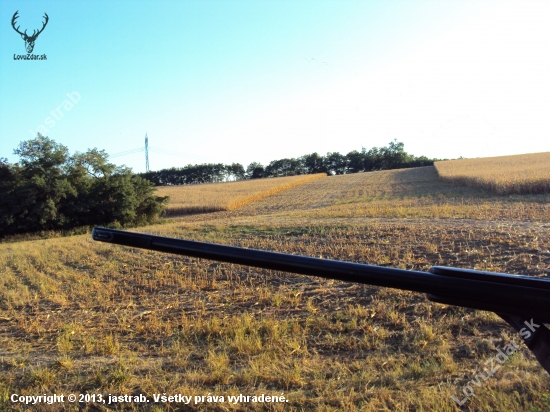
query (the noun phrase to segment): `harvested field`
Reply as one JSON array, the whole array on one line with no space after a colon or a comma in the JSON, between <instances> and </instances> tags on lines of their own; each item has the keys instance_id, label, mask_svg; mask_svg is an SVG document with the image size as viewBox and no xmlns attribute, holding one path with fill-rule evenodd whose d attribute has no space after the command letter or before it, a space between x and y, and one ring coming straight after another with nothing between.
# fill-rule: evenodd
<instances>
[{"instance_id":1,"label":"harvested field","mask_svg":"<svg viewBox=\"0 0 550 412\"><path fill-rule=\"evenodd\" d=\"M167 215L170 216L182 214L203 213L236 209L250 203L257 201L274 194L307 182L327 176L323 173L315 175L305 175L277 178L252 180L233 182L196 185L169 186L159 187L156 192L161 196L170 196L170 201L167 207Z\"/></svg>"},{"instance_id":2,"label":"harvested field","mask_svg":"<svg viewBox=\"0 0 550 412\"><path fill-rule=\"evenodd\" d=\"M417 168L333 176L311 182L253 203L223 216L236 216L247 215L254 219L292 219L296 221L303 219L337 219L341 220L367 218L415 219L465 219L488 220L524 220L546 222L550 222L550 194L545 194L502 197L487 193L477 187L466 187L446 182L440 181L434 168L430 166Z\"/></svg>"},{"instance_id":3,"label":"harvested field","mask_svg":"<svg viewBox=\"0 0 550 412\"><path fill-rule=\"evenodd\" d=\"M73 393L144 394L151 398L150 404L128 403L116 405L117 410L185 411L185 405L153 403L153 394L218 395L284 395L288 403L204 404L190 405L197 410L426 411L542 411L550 409L550 378L523 344L493 375L472 388L475 392L460 409L451 397L464 398L463 389L509 341L521 342L516 333L495 314L433 303L417 293L347 283L93 242L88 235L0 244L0 410L26 410L23 405L10 403L9 394ZM407 170L328 177L307 183L235 210L177 217L164 224L140 228L135 231L297 254L421 270L440 265L540 276L550 276L550 222L543 216L549 195L516 196L510 199L487 194L480 189L439 182L433 167ZM104 405L79 405L82 410L107 410ZM444 218L434 216L433 207L448 208ZM405 219L391 213L391 207L403 207ZM59 405L41 405L37 410L60 410Z\"/></svg>"},{"instance_id":4,"label":"harvested field","mask_svg":"<svg viewBox=\"0 0 550 412\"><path fill-rule=\"evenodd\" d=\"M533 194L550 192L550 152L472 159L464 159L436 162L435 167L440 177L444 181L482 188L500 194Z\"/></svg>"}]
</instances>

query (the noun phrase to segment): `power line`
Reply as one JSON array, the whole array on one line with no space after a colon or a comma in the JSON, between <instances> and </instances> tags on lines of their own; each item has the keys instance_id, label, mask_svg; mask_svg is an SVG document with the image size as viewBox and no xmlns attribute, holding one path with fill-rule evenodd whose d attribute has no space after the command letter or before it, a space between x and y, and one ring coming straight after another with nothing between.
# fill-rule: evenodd
<instances>
[{"instance_id":1,"label":"power line","mask_svg":"<svg viewBox=\"0 0 550 412\"><path fill-rule=\"evenodd\" d=\"M167 155L179 157L185 157L196 158L198 157L189 154L167 149L163 149L151 146L148 146L148 150L152 152L164 155ZM126 151L120 152L115 153L108 156L111 158L129 155L142 152L146 150L144 146L139 148L131 149Z\"/></svg>"},{"instance_id":2,"label":"power line","mask_svg":"<svg viewBox=\"0 0 550 412\"><path fill-rule=\"evenodd\" d=\"M143 152L145 152L146 168L147 173L149 170L149 151L158 154L163 155L167 155L176 157L192 159L196 160L205 161L204 157L199 157L169 149L165 149L149 146L148 141L148 136L146 132L145 141L145 146L128 150L127 151L119 152L109 155L109 159L125 156L136 154Z\"/></svg>"},{"instance_id":3,"label":"power line","mask_svg":"<svg viewBox=\"0 0 550 412\"><path fill-rule=\"evenodd\" d=\"M169 155L179 157L185 157L197 159L203 159L205 158L194 156L189 154L176 151L172 150L158 148L150 146L149 145L149 150L158 154Z\"/></svg>"},{"instance_id":4,"label":"power line","mask_svg":"<svg viewBox=\"0 0 550 412\"><path fill-rule=\"evenodd\" d=\"M141 148L137 148L129 150L123 152L119 152L108 156L111 158L129 155L137 153L139 153L145 150L143 147L139 147Z\"/></svg>"}]
</instances>

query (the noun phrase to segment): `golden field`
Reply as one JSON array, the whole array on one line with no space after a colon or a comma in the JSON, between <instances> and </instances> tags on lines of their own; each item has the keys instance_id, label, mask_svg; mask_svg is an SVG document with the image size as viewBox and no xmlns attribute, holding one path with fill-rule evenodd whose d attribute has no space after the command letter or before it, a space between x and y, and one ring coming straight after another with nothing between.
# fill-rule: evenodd
<instances>
[{"instance_id":1,"label":"golden field","mask_svg":"<svg viewBox=\"0 0 550 412\"><path fill-rule=\"evenodd\" d=\"M472 159L464 159L436 162L435 167L440 177L444 181L479 187L500 194L527 194L546 193L550 192L550 152Z\"/></svg>"},{"instance_id":2,"label":"golden field","mask_svg":"<svg viewBox=\"0 0 550 412\"><path fill-rule=\"evenodd\" d=\"M464 398L463 388L505 344L519 336L495 314L433 303L418 293L359 285L94 242L89 235L0 243L0 410L26 410L23 405L10 403L9 394L35 395L45 393L153 394L230 395L285 395L288 404L197 404L188 409L216 411L536 411L550 410L550 378L523 344L492 377L473 388L475 393L460 409L451 397ZM426 271L434 264L537 276L550 275L550 194L497 196L476 187L465 187L441 181L433 167L327 177L302 184L234 210L176 217L163 224L139 228L134 231L261 249ZM116 410L186 411L186 405L151 403L119 404ZM104 405L81 405L80 410L107 410ZM36 407L32 410L59 410L59 404ZM77 406L65 404L65 410L78 410Z\"/></svg>"},{"instance_id":3,"label":"golden field","mask_svg":"<svg viewBox=\"0 0 550 412\"><path fill-rule=\"evenodd\" d=\"M515 195L504 198L482 190L476 187L466 187L445 182L439 179L434 167L420 167L418 168L353 174L349 175L332 176L299 186L247 205L226 215L231 216L242 214L251 216L249 220L253 222L268 220L300 221L304 219L329 222L354 220L363 221L367 218L414 219L448 219L503 220L509 221L524 220L543 222L550 222L550 203L548 194L528 195Z\"/></svg>"},{"instance_id":4,"label":"golden field","mask_svg":"<svg viewBox=\"0 0 550 412\"><path fill-rule=\"evenodd\" d=\"M202 213L236 209L246 204L251 203L309 181L325 177L325 174L315 174L265 179L261 179L222 183L218 183L198 185L164 186L157 189L158 196L171 196L166 212L168 216L181 214Z\"/></svg>"}]
</instances>

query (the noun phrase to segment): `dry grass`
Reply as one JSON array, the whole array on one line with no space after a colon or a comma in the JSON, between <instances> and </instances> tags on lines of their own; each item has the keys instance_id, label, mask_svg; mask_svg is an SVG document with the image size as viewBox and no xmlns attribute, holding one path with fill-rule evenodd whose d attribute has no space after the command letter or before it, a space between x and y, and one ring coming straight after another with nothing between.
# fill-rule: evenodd
<instances>
[{"instance_id":1,"label":"dry grass","mask_svg":"<svg viewBox=\"0 0 550 412\"><path fill-rule=\"evenodd\" d=\"M44 393L161 394L221 395L286 394L288 404L192 404L196 410L458 411L450 395L462 398L462 387L485 367L485 361L517 334L494 314L432 303L417 293L358 285L93 242L88 235L0 244L0 410L26 410L22 405L9 402L9 394L35 395ZM284 252L427 271L434 264L538 276L550 274L549 219L536 220L544 194L509 201L483 194L479 189L459 187L439 181L432 167L413 170L331 177L307 183L233 211L180 217L167 224L138 229L151 233ZM472 411L541 411L550 409L550 378L524 346L489 379L483 382L461 409ZM448 205L447 219L403 219L389 217L391 206L409 203L408 216L431 213L429 207ZM181 404L151 404L120 404L117 410L167 411L184 409ZM501 212L487 211L487 216L498 216L496 222L479 216L465 220L464 213L477 207L476 193L480 204L499 205ZM41 405L34 410L60 410L60 405ZM103 406L79 405L83 410L104 410ZM353 212L356 207L373 215L367 218ZM380 198L369 201L375 192Z\"/></svg>"},{"instance_id":2,"label":"dry grass","mask_svg":"<svg viewBox=\"0 0 550 412\"><path fill-rule=\"evenodd\" d=\"M465 159L437 162L435 166L441 179L445 181L483 188L499 194L533 194L550 192L550 152L530 154L472 159Z\"/></svg>"},{"instance_id":3,"label":"dry grass","mask_svg":"<svg viewBox=\"0 0 550 412\"><path fill-rule=\"evenodd\" d=\"M384 171L335 176L311 182L245 206L238 210L221 216L250 216L251 221L271 219L275 220L298 221L304 219L333 221L338 220L373 218L408 219L441 219L514 220L545 222L550 222L550 194L512 196L504 197L491 194L475 187L466 187L446 182L440 181L434 168L430 166L411 169ZM195 220L203 220L200 216Z\"/></svg>"},{"instance_id":4,"label":"dry grass","mask_svg":"<svg viewBox=\"0 0 550 412\"><path fill-rule=\"evenodd\" d=\"M182 214L204 213L237 209L245 205L299 185L326 176L326 174L316 174L314 175L303 175L278 178L241 181L235 182L195 185L169 186L159 187L157 193L161 196L170 196L170 201L167 207L167 216Z\"/></svg>"}]
</instances>

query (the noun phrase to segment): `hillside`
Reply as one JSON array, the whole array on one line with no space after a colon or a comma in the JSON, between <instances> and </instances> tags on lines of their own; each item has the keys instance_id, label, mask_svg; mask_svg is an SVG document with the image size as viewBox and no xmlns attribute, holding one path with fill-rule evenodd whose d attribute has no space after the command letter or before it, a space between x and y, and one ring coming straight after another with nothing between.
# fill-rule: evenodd
<instances>
[{"instance_id":1,"label":"hillside","mask_svg":"<svg viewBox=\"0 0 550 412\"><path fill-rule=\"evenodd\" d=\"M256 222L268 220L275 224L278 219L291 219L296 225L308 221L313 224L320 219L329 222L371 218L410 219L473 219L479 221L517 221L550 222L550 194L501 196L487 192L480 188L463 186L440 180L434 166L416 168L332 176L309 182L247 205L232 212L185 218L181 221L209 221L250 215L251 221Z\"/></svg>"},{"instance_id":2,"label":"hillside","mask_svg":"<svg viewBox=\"0 0 550 412\"><path fill-rule=\"evenodd\" d=\"M297 186L327 176L322 173L320 174L303 175L275 178L246 180L234 182L218 183L195 185L164 186L157 189L158 196L170 196L170 201L167 207L167 215L171 216L183 214L204 213L235 209Z\"/></svg>"},{"instance_id":3,"label":"hillside","mask_svg":"<svg viewBox=\"0 0 550 412\"><path fill-rule=\"evenodd\" d=\"M436 162L435 167L441 179L450 182L487 189L498 194L527 194L550 193L550 152L471 159L461 159L449 161Z\"/></svg>"}]
</instances>

